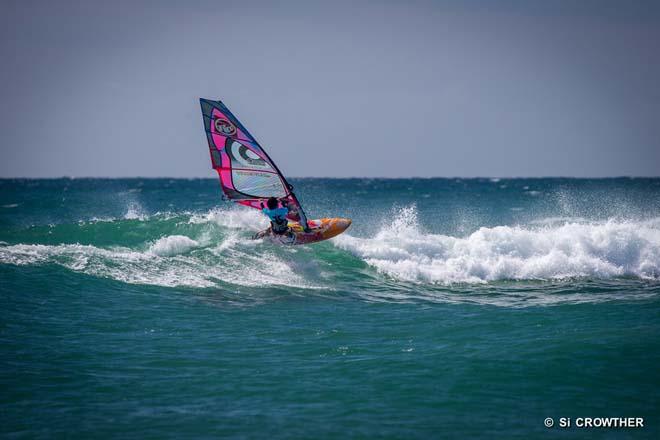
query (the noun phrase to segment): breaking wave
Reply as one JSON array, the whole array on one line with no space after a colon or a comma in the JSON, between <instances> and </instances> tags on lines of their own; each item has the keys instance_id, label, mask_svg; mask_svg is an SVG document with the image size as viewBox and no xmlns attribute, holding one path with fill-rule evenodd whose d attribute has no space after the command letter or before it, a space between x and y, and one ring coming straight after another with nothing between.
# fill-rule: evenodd
<instances>
[{"instance_id":1,"label":"breaking wave","mask_svg":"<svg viewBox=\"0 0 660 440\"><path fill-rule=\"evenodd\" d=\"M141 221L153 229L174 228L175 234L160 234L159 238L146 240L133 246L100 246L93 244L68 243L56 244L0 244L0 264L25 265L55 264L85 274L128 283L172 287L205 288L239 286L262 287L318 288L315 284L307 280L302 266L291 259L292 249L272 249L250 239L251 232L242 231L248 223L257 228L264 226L264 220L248 211L213 210L204 214L159 214L151 216L143 215ZM131 222L132 219L112 219L101 222L79 223L80 231L88 231L93 227L99 237L114 223ZM65 225L67 237L70 233L69 226ZM59 227L51 225L49 233ZM149 235L148 228L143 234Z\"/></svg>"},{"instance_id":2,"label":"breaking wave","mask_svg":"<svg viewBox=\"0 0 660 440\"><path fill-rule=\"evenodd\" d=\"M416 208L410 207L401 210L392 224L382 229L372 238L361 238L344 235L334 240L337 246L352 253L380 272L396 279L421 283L483 283L500 280L552 280L574 278L586 278L607 279L617 277L636 277L644 279L658 279L660 275L660 219L638 222L609 221L597 223L566 221L559 225L554 221L545 226L501 226L490 228L481 228L466 237L461 237L424 233L418 222Z\"/></svg>"},{"instance_id":3,"label":"breaking wave","mask_svg":"<svg viewBox=\"0 0 660 440\"><path fill-rule=\"evenodd\" d=\"M262 214L255 210L239 209L241 210L231 209L213 209L204 213L191 213L188 222L190 224L215 224L219 226L231 229L247 229L253 231L257 231L262 230L268 226L268 222Z\"/></svg>"},{"instance_id":4,"label":"breaking wave","mask_svg":"<svg viewBox=\"0 0 660 440\"><path fill-rule=\"evenodd\" d=\"M399 210L392 221L370 237L343 234L325 243L310 246L282 247L250 239L253 233L267 226L267 221L256 211L240 209L215 209L205 212L144 214L138 225L134 219L118 218L67 225L52 225L26 229L14 243L0 242L0 264L23 266L56 265L78 273L133 284L183 288L219 289L232 292L243 291L247 288L282 288L289 292L299 289L349 294L372 301L406 301L475 302L507 306L601 301L657 295L660 276L660 220L591 222L583 219L553 218L535 221L524 226L483 227L465 236L442 235L427 232L418 220L415 206ZM581 280L598 280L605 287L597 294L580 291ZM622 284L641 281L650 285L649 290L640 289L632 296ZM565 294L563 286L570 285L571 295Z\"/></svg>"},{"instance_id":5,"label":"breaking wave","mask_svg":"<svg viewBox=\"0 0 660 440\"><path fill-rule=\"evenodd\" d=\"M186 252L200 245L199 242L188 237L179 235L165 236L159 239L151 245L149 251L155 255L164 256L171 256Z\"/></svg>"}]
</instances>

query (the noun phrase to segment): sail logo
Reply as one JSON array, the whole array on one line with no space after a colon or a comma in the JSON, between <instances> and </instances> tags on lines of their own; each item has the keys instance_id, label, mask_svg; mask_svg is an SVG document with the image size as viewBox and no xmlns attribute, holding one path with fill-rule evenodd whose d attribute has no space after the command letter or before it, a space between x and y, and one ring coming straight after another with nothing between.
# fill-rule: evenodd
<instances>
[{"instance_id":1,"label":"sail logo","mask_svg":"<svg viewBox=\"0 0 660 440\"><path fill-rule=\"evenodd\" d=\"M227 140L226 150L232 161L232 165L240 168L262 170L273 171L270 165L254 151L241 143L236 141Z\"/></svg>"},{"instance_id":2,"label":"sail logo","mask_svg":"<svg viewBox=\"0 0 660 440\"><path fill-rule=\"evenodd\" d=\"M227 136L232 136L236 134L236 127L232 123L226 120L219 118L215 120L215 128L218 133Z\"/></svg>"}]
</instances>

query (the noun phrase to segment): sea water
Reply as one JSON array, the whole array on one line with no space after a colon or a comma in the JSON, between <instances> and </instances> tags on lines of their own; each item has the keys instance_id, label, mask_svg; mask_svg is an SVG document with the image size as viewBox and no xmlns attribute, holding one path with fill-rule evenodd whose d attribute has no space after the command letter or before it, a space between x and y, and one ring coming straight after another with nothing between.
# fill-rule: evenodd
<instances>
[{"instance_id":1,"label":"sea water","mask_svg":"<svg viewBox=\"0 0 660 440\"><path fill-rule=\"evenodd\" d=\"M333 240L308 246L282 247L249 238L268 223L260 212L222 201L216 179L117 179L0 180L0 434L11 437L164 438L519 438L587 436L658 438L660 428L660 179L292 179L309 218L352 217L352 228ZM642 417L643 429L559 428L559 418ZM556 422L551 429L543 425L548 416Z\"/></svg>"}]
</instances>

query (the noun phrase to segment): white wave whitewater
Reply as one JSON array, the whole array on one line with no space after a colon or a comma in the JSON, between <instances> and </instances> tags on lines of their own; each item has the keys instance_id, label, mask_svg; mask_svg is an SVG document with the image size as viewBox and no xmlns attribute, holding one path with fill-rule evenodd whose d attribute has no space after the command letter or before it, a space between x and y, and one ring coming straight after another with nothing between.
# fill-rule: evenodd
<instances>
[{"instance_id":1,"label":"white wave whitewater","mask_svg":"<svg viewBox=\"0 0 660 440\"><path fill-rule=\"evenodd\" d=\"M130 247L115 246L105 247L72 243L52 244L16 244L0 243L0 263L18 265L37 265L54 264L85 274L129 283L173 287L209 288L233 286L336 290L353 290L353 285L344 285L340 278L353 270L355 281L366 275L359 269L355 272L353 255L375 269L373 277L384 275L395 281L428 284L432 295L437 295L432 285L479 284L503 280L558 280L576 278L607 279L623 277L658 280L660 276L660 220L591 222L566 218L537 221L526 226L483 227L464 237L427 233L418 221L415 206L399 210L392 223L384 227L372 237L357 237L344 234L327 243L297 248L278 247L249 239L253 232L266 226L267 222L259 212L240 209L213 209L206 212L156 215L144 219L157 229L164 218L177 224L171 232ZM404 299L421 292L402 293L396 285L385 282L358 286L372 297L372 288ZM118 222L133 220L113 219Z\"/></svg>"},{"instance_id":2,"label":"white wave whitewater","mask_svg":"<svg viewBox=\"0 0 660 440\"><path fill-rule=\"evenodd\" d=\"M126 283L170 287L210 288L228 285L254 287L278 287L312 289L319 289L299 273L296 263L267 249L255 252L255 242L248 238L230 234L220 241L209 242L203 233L197 240L181 235L164 236L153 242L144 243L142 250L123 247L103 248L91 245L71 244L46 245L32 244L0 245L0 263L22 266L55 264L73 271L102 278L107 278Z\"/></svg>"},{"instance_id":3,"label":"white wave whitewater","mask_svg":"<svg viewBox=\"0 0 660 440\"><path fill-rule=\"evenodd\" d=\"M575 278L588 278L607 279L617 277L636 277L644 279L658 279L660 275L660 219L640 221L570 222L545 226L501 226L490 228L484 227L465 237L461 237L424 233L419 224L415 207L401 209L391 226L383 227L373 238L359 238L344 234L333 241L338 247L349 251L382 273L399 280L422 283L448 284L457 283L483 283L499 280L553 280Z\"/></svg>"},{"instance_id":4,"label":"white wave whitewater","mask_svg":"<svg viewBox=\"0 0 660 440\"><path fill-rule=\"evenodd\" d=\"M171 256L187 252L199 246L199 242L186 236L178 235L164 236L157 240L150 246L149 250L152 254L160 256Z\"/></svg>"}]
</instances>

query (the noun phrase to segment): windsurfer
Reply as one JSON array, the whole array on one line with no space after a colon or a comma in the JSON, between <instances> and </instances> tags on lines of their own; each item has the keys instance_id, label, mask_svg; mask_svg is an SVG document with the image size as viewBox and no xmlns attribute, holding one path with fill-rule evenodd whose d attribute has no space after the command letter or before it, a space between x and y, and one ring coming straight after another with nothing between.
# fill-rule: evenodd
<instances>
[{"instance_id":1,"label":"windsurfer","mask_svg":"<svg viewBox=\"0 0 660 440\"><path fill-rule=\"evenodd\" d=\"M287 201L284 197L279 201L274 197L270 197L267 201L265 208L261 203L262 212L269 217L271 224L270 229L273 234L278 235L282 235L288 232L289 228L288 225L288 221L286 217L289 213L289 209ZM278 207L281 202L282 207Z\"/></svg>"}]
</instances>

